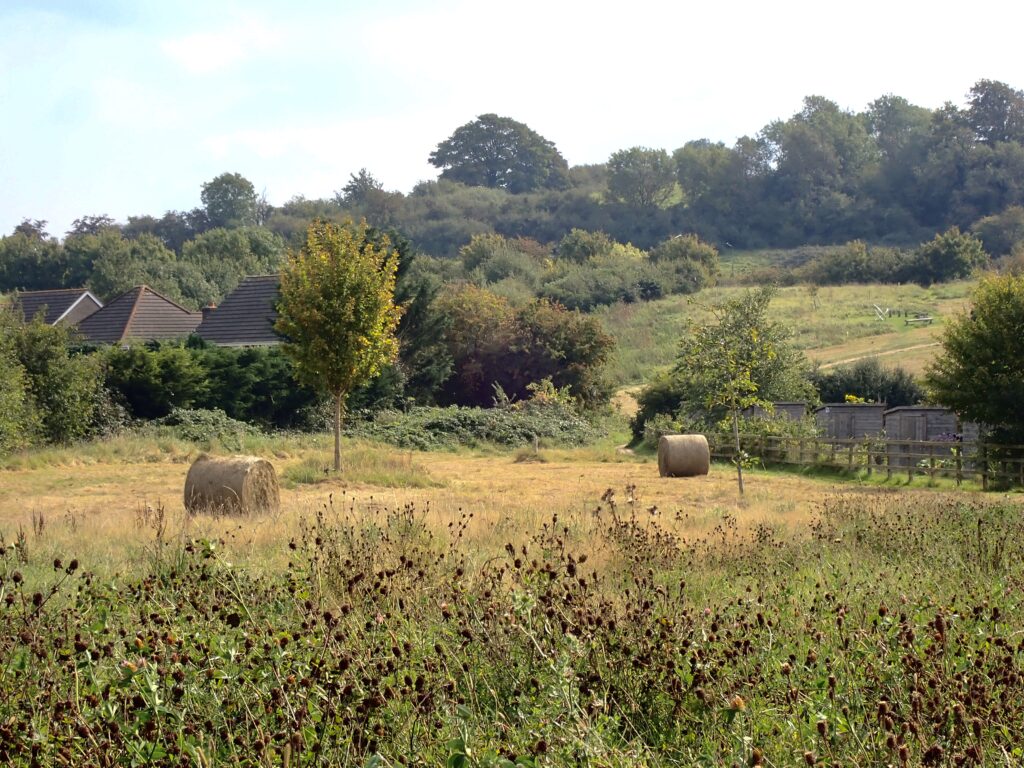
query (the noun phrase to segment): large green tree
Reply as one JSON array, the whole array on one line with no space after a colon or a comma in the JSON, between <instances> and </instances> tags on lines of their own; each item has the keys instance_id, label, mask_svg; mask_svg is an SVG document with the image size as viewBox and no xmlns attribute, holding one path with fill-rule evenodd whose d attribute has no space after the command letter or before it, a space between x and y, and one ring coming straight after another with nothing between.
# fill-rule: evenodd
<instances>
[{"instance_id":1,"label":"large green tree","mask_svg":"<svg viewBox=\"0 0 1024 768\"><path fill-rule=\"evenodd\" d=\"M634 147L614 152L610 157L608 163L608 191L613 198L629 205L641 208L659 207L668 203L675 191L676 167L666 150L641 147Z\"/></svg>"},{"instance_id":2,"label":"large green tree","mask_svg":"<svg viewBox=\"0 0 1024 768\"><path fill-rule=\"evenodd\" d=\"M306 385L331 395L334 402L334 470L341 470L341 419L346 397L352 389L379 374L383 366L395 360L399 350L396 331L402 312L393 299L399 257L385 236L371 234L365 222L340 226L317 221L309 227L305 245L289 257L281 276L281 294L276 331L285 338L284 350L294 363L296 377Z\"/></svg>"},{"instance_id":3,"label":"large green tree","mask_svg":"<svg viewBox=\"0 0 1024 768\"><path fill-rule=\"evenodd\" d=\"M259 223L260 214L259 199L251 182L238 173L223 173L202 185L201 199L210 226L227 228L247 226L253 226Z\"/></svg>"},{"instance_id":4,"label":"large green tree","mask_svg":"<svg viewBox=\"0 0 1024 768\"><path fill-rule=\"evenodd\" d=\"M926 372L925 383L933 400L958 412L963 419L987 425L998 438L1014 443L1024 443L1024 315L1024 276L984 277L974 292L970 310L947 323L943 331L942 350Z\"/></svg>"},{"instance_id":5,"label":"large green tree","mask_svg":"<svg viewBox=\"0 0 1024 768\"><path fill-rule=\"evenodd\" d=\"M504 189L515 194L545 188L561 188L567 185L567 164L553 143L520 122L493 114L486 114L456 129L452 136L440 143L429 158L431 164L442 170L441 178L469 185Z\"/></svg>"},{"instance_id":6,"label":"large green tree","mask_svg":"<svg viewBox=\"0 0 1024 768\"><path fill-rule=\"evenodd\" d=\"M1000 142L1024 142L1024 92L999 81L983 79L973 85L969 93L969 107L967 111L967 121L979 140L990 144Z\"/></svg>"}]
</instances>

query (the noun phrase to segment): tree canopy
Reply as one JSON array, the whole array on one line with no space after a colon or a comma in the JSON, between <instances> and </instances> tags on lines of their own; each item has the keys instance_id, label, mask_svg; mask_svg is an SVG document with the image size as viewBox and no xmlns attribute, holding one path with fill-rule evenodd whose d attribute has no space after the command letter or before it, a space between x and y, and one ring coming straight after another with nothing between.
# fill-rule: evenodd
<instances>
[{"instance_id":1,"label":"tree canopy","mask_svg":"<svg viewBox=\"0 0 1024 768\"><path fill-rule=\"evenodd\" d=\"M518 121L493 114L485 114L455 130L452 136L440 143L429 158L431 164L442 170L441 178L469 185L504 189L512 193L522 193L544 188L561 188L566 186L568 165L553 143Z\"/></svg>"},{"instance_id":2,"label":"tree canopy","mask_svg":"<svg viewBox=\"0 0 1024 768\"><path fill-rule=\"evenodd\" d=\"M1024 443L1024 333L1024 276L1005 275L985 277L973 293L971 309L945 325L942 340L942 350L926 372L926 385L931 396L936 402L957 412L963 419L988 425L999 438L1015 443Z\"/></svg>"},{"instance_id":3,"label":"tree canopy","mask_svg":"<svg viewBox=\"0 0 1024 768\"><path fill-rule=\"evenodd\" d=\"M330 394L334 400L335 470L340 471L340 427L345 398L357 386L371 379L398 356L399 346L395 333L403 310L393 302L399 257L386 236L370 234L365 222L340 226L316 221L309 228L305 245L289 257L281 276L281 295L276 330L285 338L284 349L293 362L296 378L307 386Z\"/></svg>"}]
</instances>

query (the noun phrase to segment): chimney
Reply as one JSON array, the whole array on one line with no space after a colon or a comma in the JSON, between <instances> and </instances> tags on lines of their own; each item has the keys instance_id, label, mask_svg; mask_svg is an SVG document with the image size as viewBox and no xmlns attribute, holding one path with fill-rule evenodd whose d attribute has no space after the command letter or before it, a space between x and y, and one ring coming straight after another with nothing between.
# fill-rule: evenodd
<instances>
[{"instance_id":1,"label":"chimney","mask_svg":"<svg viewBox=\"0 0 1024 768\"><path fill-rule=\"evenodd\" d=\"M206 306L202 308L202 321L204 322L208 320L210 316L217 308L215 304L211 303Z\"/></svg>"}]
</instances>

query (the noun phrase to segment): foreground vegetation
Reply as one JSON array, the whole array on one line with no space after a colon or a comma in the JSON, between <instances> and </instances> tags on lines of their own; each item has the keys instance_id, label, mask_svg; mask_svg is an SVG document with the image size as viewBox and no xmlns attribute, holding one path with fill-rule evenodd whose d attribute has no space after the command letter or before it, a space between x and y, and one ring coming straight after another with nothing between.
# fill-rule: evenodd
<instances>
[{"instance_id":1,"label":"foreground vegetation","mask_svg":"<svg viewBox=\"0 0 1024 768\"><path fill-rule=\"evenodd\" d=\"M1013 764L1021 759L1016 736L1024 727L1020 594L1024 524L1015 498L843 486L760 472L752 474L747 502L738 504L727 466L693 480L658 479L650 460L604 449L542 450L536 463L518 463L514 454L408 454L393 465L429 482L398 490L358 481L301 479L299 471L315 457L328 460L328 439L247 437L244 448L269 456L297 482L283 490L283 512L275 519L188 518L169 502L196 447L174 439L137 438L119 454L95 448L37 451L7 465L0 500L0 643L0 759L10 765L568 765ZM367 468L395 451L361 443L350 448ZM140 503L126 491L142 481L150 503ZM151 461L141 465L130 453L149 450ZM108 489L117 496L87 511ZM115 526L123 539L100 542ZM46 489L62 482L62 502Z\"/></svg>"}]
</instances>

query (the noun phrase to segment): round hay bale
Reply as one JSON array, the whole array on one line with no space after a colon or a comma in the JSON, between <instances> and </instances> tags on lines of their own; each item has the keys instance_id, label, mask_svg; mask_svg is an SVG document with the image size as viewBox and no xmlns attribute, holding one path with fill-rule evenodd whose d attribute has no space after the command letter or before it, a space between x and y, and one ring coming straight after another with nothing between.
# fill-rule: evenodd
<instances>
[{"instance_id":1,"label":"round hay bale","mask_svg":"<svg viewBox=\"0 0 1024 768\"><path fill-rule=\"evenodd\" d=\"M658 464L660 477L689 477L708 474L710 465L710 451L706 436L698 434L668 435L660 437L658 444Z\"/></svg>"},{"instance_id":2,"label":"round hay bale","mask_svg":"<svg viewBox=\"0 0 1024 768\"><path fill-rule=\"evenodd\" d=\"M202 454L193 462L186 477L184 499L186 509L191 513L240 514L277 513L280 507L279 486L275 470L269 462L261 458L248 456L214 457Z\"/></svg>"}]
</instances>

